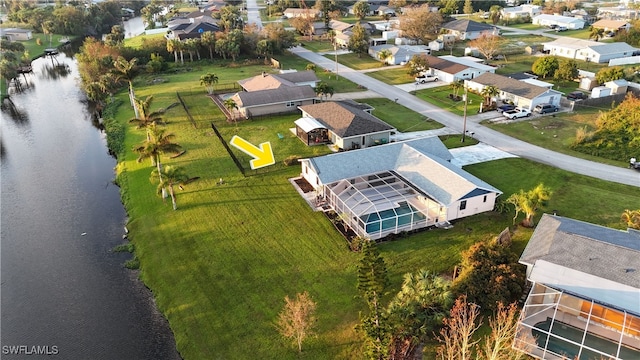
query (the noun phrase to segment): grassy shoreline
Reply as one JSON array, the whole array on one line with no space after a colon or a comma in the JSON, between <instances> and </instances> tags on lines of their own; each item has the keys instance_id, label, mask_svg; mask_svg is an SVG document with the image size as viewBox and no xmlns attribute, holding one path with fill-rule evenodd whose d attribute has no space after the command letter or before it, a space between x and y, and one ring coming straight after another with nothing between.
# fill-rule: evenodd
<instances>
[{"instance_id":1,"label":"grassy shoreline","mask_svg":"<svg viewBox=\"0 0 640 360\"><path fill-rule=\"evenodd\" d=\"M143 140L145 131L136 129L126 121L134 115L123 93L116 96L122 103L112 117L125 131L121 139L123 152L118 158L117 179L129 218L129 236L139 260L141 278L153 292L160 311L166 316L175 335L178 350L185 359L221 358L336 359L358 358L361 353L361 339L354 329L365 303L357 297L355 266L359 255L348 251L346 243L323 214L313 212L287 180L299 174L299 166L285 167L282 162L288 155L315 156L329 152L325 147L307 147L288 131L297 116L269 117L235 124L226 122L199 84L199 75L214 71L225 80L233 81L247 76L247 72L208 65L187 73L161 75L166 82L151 85L143 75L134 82L138 98L154 94L153 110L176 102L175 91L181 91L198 127L192 126L181 107L175 107L166 112L167 129L177 135L176 139L188 152L174 160L163 157L163 164L184 166L189 176L201 177L177 193L178 210L174 211L155 194L155 186L149 182L150 163L137 163L131 148ZM503 191L505 197L522 188L527 189L542 181L555 192L546 209L558 209L558 214L623 229L618 217L622 211L640 203L640 197L635 188L592 179L521 159L508 159L470 166L465 169ZM403 273L423 268L440 273L449 271L458 263L460 252L476 242L486 240L511 224L512 214L489 213L458 221L452 230L431 230L380 245L392 280L392 293L399 288ZM304 343L302 354L280 338L273 324L283 304L283 297L307 290L318 304L317 336ZM210 122L214 122L226 141L236 134L254 143L271 141L278 165L257 174L243 178L210 127ZM522 251L532 230L517 228L513 251ZM244 154L237 152L242 162L249 160ZM220 177L224 179L225 185L215 185ZM286 134L281 141L276 133Z\"/></svg>"}]
</instances>

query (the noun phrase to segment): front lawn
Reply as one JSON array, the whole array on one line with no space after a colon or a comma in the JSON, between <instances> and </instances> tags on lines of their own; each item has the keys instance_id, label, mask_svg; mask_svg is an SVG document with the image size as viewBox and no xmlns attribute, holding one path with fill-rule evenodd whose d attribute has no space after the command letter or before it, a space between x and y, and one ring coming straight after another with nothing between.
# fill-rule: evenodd
<instances>
[{"instance_id":1,"label":"front lawn","mask_svg":"<svg viewBox=\"0 0 640 360\"><path fill-rule=\"evenodd\" d=\"M331 42L327 40L317 40L309 41L307 37L300 37L300 41L302 46L313 52L319 53L320 52L325 52L334 51L334 48Z\"/></svg>"},{"instance_id":2,"label":"front lawn","mask_svg":"<svg viewBox=\"0 0 640 360\"><path fill-rule=\"evenodd\" d=\"M448 85L438 87L425 89L411 92L417 97L441 108L457 115L463 116L464 112L465 102L461 100L459 101L454 101L449 97L452 93L452 88ZM467 115L473 115L477 113L484 98L476 94L469 92L468 94ZM462 98L464 91L460 90L458 94Z\"/></svg>"},{"instance_id":3,"label":"front lawn","mask_svg":"<svg viewBox=\"0 0 640 360\"><path fill-rule=\"evenodd\" d=\"M443 127L441 124L433 120L429 119L410 109L385 98L365 98L367 99L354 100L359 102L368 104L375 108L373 115L386 122L401 132L407 132L429 130L437 129Z\"/></svg>"},{"instance_id":4,"label":"front lawn","mask_svg":"<svg viewBox=\"0 0 640 360\"><path fill-rule=\"evenodd\" d=\"M367 54L363 54L359 57L354 53L348 53L346 54L338 55L338 61L339 63L355 70L364 70L369 69L380 68L384 66L380 61L374 59ZM327 58L331 60L335 60L335 55L323 55Z\"/></svg>"},{"instance_id":5,"label":"front lawn","mask_svg":"<svg viewBox=\"0 0 640 360\"><path fill-rule=\"evenodd\" d=\"M396 68L380 70L366 73L367 75L372 77L385 83L393 85L397 85L409 83L414 82L414 77L410 76L407 72L407 68L403 67L399 67L401 68Z\"/></svg>"}]
</instances>

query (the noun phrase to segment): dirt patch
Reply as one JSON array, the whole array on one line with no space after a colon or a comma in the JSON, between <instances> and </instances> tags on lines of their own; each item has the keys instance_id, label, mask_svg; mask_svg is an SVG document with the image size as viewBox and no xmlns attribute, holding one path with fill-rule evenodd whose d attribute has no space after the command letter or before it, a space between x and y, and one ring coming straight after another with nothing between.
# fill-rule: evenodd
<instances>
[{"instance_id":1,"label":"dirt patch","mask_svg":"<svg viewBox=\"0 0 640 360\"><path fill-rule=\"evenodd\" d=\"M563 128L564 126L564 124L560 122L554 121L545 126L544 129L556 129Z\"/></svg>"},{"instance_id":2,"label":"dirt patch","mask_svg":"<svg viewBox=\"0 0 640 360\"><path fill-rule=\"evenodd\" d=\"M303 178L299 178L294 180L295 182L298 186L305 194L310 192L314 191L314 190L313 186L306 181L307 180Z\"/></svg>"}]
</instances>

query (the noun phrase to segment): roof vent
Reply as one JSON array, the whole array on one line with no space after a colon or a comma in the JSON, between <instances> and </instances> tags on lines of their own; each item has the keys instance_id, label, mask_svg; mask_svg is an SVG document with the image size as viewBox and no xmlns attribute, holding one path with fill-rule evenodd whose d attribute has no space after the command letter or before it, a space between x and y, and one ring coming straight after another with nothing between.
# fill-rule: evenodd
<instances>
[{"instance_id":1,"label":"roof vent","mask_svg":"<svg viewBox=\"0 0 640 360\"><path fill-rule=\"evenodd\" d=\"M631 268L628 268L624 269L624 272L627 273L631 273L636 271L635 269Z\"/></svg>"}]
</instances>

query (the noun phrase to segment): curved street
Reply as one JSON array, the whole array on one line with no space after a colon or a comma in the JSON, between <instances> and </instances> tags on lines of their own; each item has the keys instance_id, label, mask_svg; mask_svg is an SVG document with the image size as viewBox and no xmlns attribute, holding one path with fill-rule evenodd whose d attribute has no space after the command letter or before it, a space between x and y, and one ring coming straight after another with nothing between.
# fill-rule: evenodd
<instances>
[{"instance_id":1,"label":"curved street","mask_svg":"<svg viewBox=\"0 0 640 360\"><path fill-rule=\"evenodd\" d=\"M475 133L473 137L482 142L514 155L532 160L569 171L605 180L633 186L640 187L640 173L631 169L618 167L582 159L545 149L511 137L483 126L479 124L480 116L468 116L466 123L466 130ZM439 108L416 97L392 85L387 84L338 63L338 75L378 93L382 96L399 103L462 134L464 123L463 118ZM302 47L291 48L291 52L330 71L335 71L336 65L334 61L312 52Z\"/></svg>"}]
</instances>

